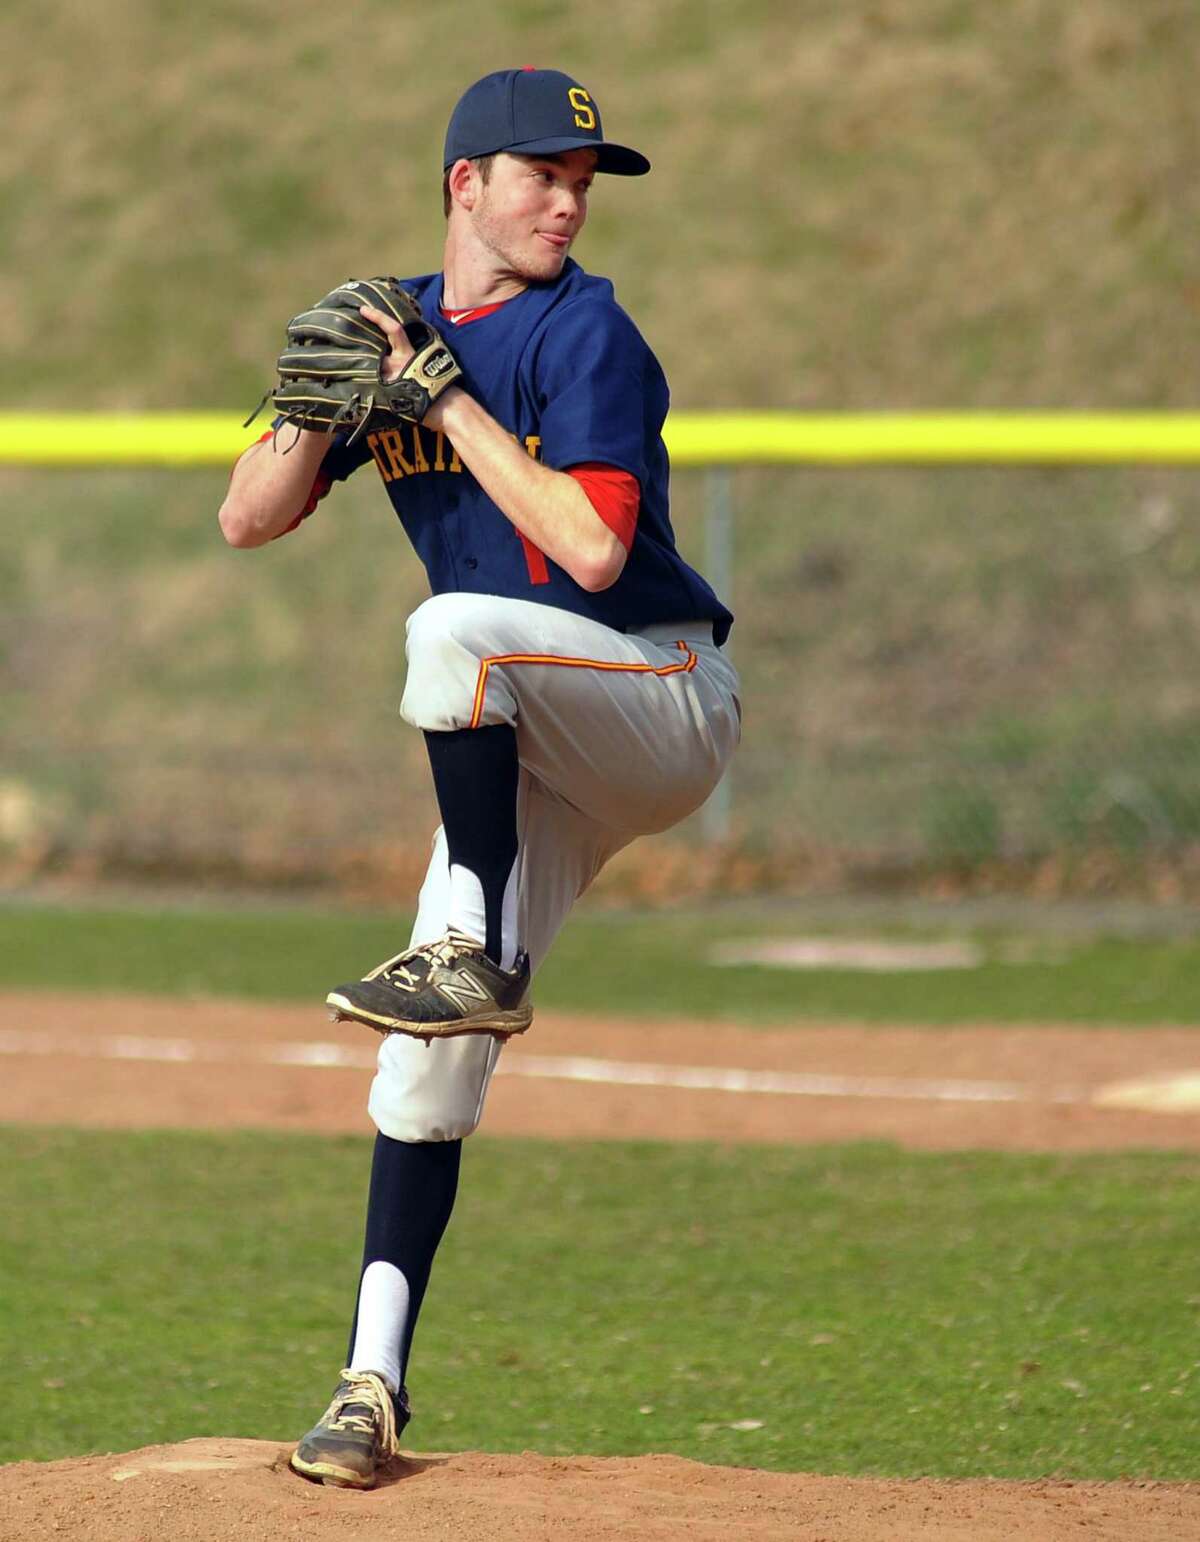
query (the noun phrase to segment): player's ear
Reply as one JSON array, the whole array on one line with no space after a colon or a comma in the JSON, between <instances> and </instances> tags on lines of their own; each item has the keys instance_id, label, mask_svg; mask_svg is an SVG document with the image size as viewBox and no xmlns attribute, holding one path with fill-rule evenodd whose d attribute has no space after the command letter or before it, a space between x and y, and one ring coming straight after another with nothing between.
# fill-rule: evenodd
<instances>
[{"instance_id":1,"label":"player's ear","mask_svg":"<svg viewBox=\"0 0 1200 1542\"><path fill-rule=\"evenodd\" d=\"M475 206L482 183L478 170L472 161L461 157L451 167L447 175L447 185L452 201L470 211Z\"/></svg>"}]
</instances>

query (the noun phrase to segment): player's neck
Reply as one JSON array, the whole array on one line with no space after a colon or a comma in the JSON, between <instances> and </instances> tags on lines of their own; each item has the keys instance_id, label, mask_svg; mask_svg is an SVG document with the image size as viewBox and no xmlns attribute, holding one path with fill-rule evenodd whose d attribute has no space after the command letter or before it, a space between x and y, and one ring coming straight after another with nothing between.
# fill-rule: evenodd
<instances>
[{"instance_id":1,"label":"player's neck","mask_svg":"<svg viewBox=\"0 0 1200 1542\"><path fill-rule=\"evenodd\" d=\"M495 255L472 241L455 239L454 230L447 234L443 263L443 288L442 303L447 309L456 310L495 304L512 298L528 287L526 281L510 269L498 265Z\"/></svg>"}]
</instances>

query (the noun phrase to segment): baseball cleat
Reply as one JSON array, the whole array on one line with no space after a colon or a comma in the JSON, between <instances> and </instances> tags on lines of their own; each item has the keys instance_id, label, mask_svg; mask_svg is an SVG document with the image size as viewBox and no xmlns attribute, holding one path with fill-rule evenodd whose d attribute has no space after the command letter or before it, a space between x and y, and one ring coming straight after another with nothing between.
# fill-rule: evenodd
<instances>
[{"instance_id":1,"label":"baseball cleat","mask_svg":"<svg viewBox=\"0 0 1200 1542\"><path fill-rule=\"evenodd\" d=\"M297 1474L328 1485L363 1489L373 1487L377 1471L398 1453L398 1438L411 1417L405 1389L394 1396L377 1373L343 1371L332 1401L316 1425L303 1437L290 1458L290 1466Z\"/></svg>"},{"instance_id":2,"label":"baseball cleat","mask_svg":"<svg viewBox=\"0 0 1200 1542\"><path fill-rule=\"evenodd\" d=\"M336 987L326 998L333 1021L359 1021L384 1034L398 1032L426 1040L486 1032L502 1040L528 1029L534 1012L528 997L530 974L528 955L521 953L512 971L503 971L486 956L480 943L452 930L439 940L410 949L385 962L361 980Z\"/></svg>"}]
</instances>

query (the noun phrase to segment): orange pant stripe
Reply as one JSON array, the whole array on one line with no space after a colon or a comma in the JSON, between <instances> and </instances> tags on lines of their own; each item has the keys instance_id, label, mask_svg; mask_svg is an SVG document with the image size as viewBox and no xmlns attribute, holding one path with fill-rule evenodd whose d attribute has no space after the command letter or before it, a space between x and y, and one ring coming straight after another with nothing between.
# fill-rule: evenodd
<instances>
[{"instance_id":1,"label":"orange pant stripe","mask_svg":"<svg viewBox=\"0 0 1200 1542\"><path fill-rule=\"evenodd\" d=\"M661 677L694 670L698 661L697 656L683 641L677 641L674 645L687 656L678 662L658 667L645 663L631 664L549 655L515 654L488 657L481 659L470 724L471 728L478 727L482 717L488 677L492 666L519 664L535 664L645 674Z\"/></svg>"}]
</instances>

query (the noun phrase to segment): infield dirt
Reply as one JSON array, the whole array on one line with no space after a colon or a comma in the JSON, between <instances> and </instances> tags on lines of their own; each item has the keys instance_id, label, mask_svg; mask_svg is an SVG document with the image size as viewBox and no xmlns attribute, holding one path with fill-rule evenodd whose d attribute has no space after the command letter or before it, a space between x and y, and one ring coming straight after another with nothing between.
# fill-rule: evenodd
<instances>
[{"instance_id":1,"label":"infield dirt","mask_svg":"<svg viewBox=\"0 0 1200 1542\"><path fill-rule=\"evenodd\" d=\"M701 1022L587 1018L540 1012L530 1033L511 1043L499 1065L516 1070L536 1057L581 1057L641 1065L732 1068L860 1079L863 1091L857 1096L795 1096L497 1074L483 1123L487 1134L567 1139L664 1139L778 1143L890 1139L908 1148L1097 1151L1138 1148L1200 1149L1200 1119L1092 1104L1091 1098L1117 1081L1196 1072L1200 1058L1194 1029L1003 1027L928 1028L832 1025L758 1030ZM276 1065L261 1059L263 1046L340 1044L369 1056L377 1040L368 1031L330 1025L323 1008L230 1001L18 992L0 995L0 1121L120 1128L286 1128L337 1133L367 1132L365 1066ZM984 1082L1020 1090L1013 1098L880 1096L878 1082ZM154 1059L154 1042L195 1049L191 1060ZM13 1053L23 1037L38 1051ZM98 1053L105 1040L116 1054Z\"/></svg>"}]
</instances>

